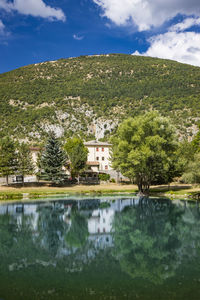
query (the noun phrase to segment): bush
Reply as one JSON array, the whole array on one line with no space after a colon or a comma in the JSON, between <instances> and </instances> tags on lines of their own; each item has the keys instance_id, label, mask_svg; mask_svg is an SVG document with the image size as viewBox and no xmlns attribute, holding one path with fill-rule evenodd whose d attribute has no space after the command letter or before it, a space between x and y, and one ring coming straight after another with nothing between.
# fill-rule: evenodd
<instances>
[{"instance_id":1,"label":"bush","mask_svg":"<svg viewBox=\"0 0 200 300\"><path fill-rule=\"evenodd\" d=\"M181 181L184 183L191 184L200 183L200 174L196 174L192 172L186 172L186 174L185 172L181 178Z\"/></svg>"},{"instance_id":2,"label":"bush","mask_svg":"<svg viewBox=\"0 0 200 300\"><path fill-rule=\"evenodd\" d=\"M195 154L194 159L193 161L189 162L188 166L184 174L182 175L181 180L182 181L185 183L193 184L196 183L200 183L200 153L196 153L198 154Z\"/></svg>"},{"instance_id":3,"label":"bush","mask_svg":"<svg viewBox=\"0 0 200 300\"><path fill-rule=\"evenodd\" d=\"M99 179L102 181L108 181L110 179L110 175L105 173L101 173L100 175L99 173Z\"/></svg>"},{"instance_id":4,"label":"bush","mask_svg":"<svg viewBox=\"0 0 200 300\"><path fill-rule=\"evenodd\" d=\"M116 183L115 179L113 178L109 181L112 183Z\"/></svg>"}]
</instances>

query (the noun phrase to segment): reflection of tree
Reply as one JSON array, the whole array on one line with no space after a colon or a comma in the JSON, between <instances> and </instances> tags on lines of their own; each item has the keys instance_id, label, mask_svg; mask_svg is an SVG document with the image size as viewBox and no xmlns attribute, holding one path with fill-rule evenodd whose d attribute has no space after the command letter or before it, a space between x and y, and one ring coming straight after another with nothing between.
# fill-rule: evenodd
<instances>
[{"instance_id":1,"label":"reflection of tree","mask_svg":"<svg viewBox=\"0 0 200 300\"><path fill-rule=\"evenodd\" d=\"M2 215L4 216L0 216L0 257L2 256L3 258L6 254L7 256L9 252L12 248L15 243L16 232L17 232L16 228L17 224L13 222L12 218L8 215Z\"/></svg>"},{"instance_id":2,"label":"reflection of tree","mask_svg":"<svg viewBox=\"0 0 200 300\"><path fill-rule=\"evenodd\" d=\"M66 225L63 220L62 215L60 211L52 207L47 207L40 210L39 213L38 228L40 237L42 244L47 251L53 256L57 254L59 247L62 246L63 236L65 232L66 228Z\"/></svg>"},{"instance_id":3,"label":"reflection of tree","mask_svg":"<svg viewBox=\"0 0 200 300\"><path fill-rule=\"evenodd\" d=\"M68 245L72 247L82 247L86 244L87 238L89 234L88 229L88 225L86 217L81 215L78 211L75 210L72 214L71 217L71 225L70 229L67 233L65 239Z\"/></svg>"},{"instance_id":4,"label":"reflection of tree","mask_svg":"<svg viewBox=\"0 0 200 300\"><path fill-rule=\"evenodd\" d=\"M155 283L162 283L167 278L173 276L179 262L177 249L180 247L181 243L179 236L181 230L179 224L183 211L176 206L169 203L165 203L154 200L146 199L147 200L142 199L138 207L129 208L115 217L113 225L113 231L115 247L114 254L120 262L122 269L132 276L132 278L140 277Z\"/></svg>"},{"instance_id":5,"label":"reflection of tree","mask_svg":"<svg viewBox=\"0 0 200 300\"><path fill-rule=\"evenodd\" d=\"M43 256L43 259L48 257L43 255L41 250L38 246L38 240L34 236L31 224L32 224L32 216L22 215L20 221L14 216L6 215L2 215L4 216L0 216L0 256L1 262L4 262L6 266L6 264L17 264L23 260L26 264L35 262L35 261Z\"/></svg>"},{"instance_id":6,"label":"reflection of tree","mask_svg":"<svg viewBox=\"0 0 200 300\"><path fill-rule=\"evenodd\" d=\"M195 205L191 205L186 208L185 206L184 216L183 214L182 220L180 236L182 242L182 246L180 250L179 249L179 253L181 252L182 255L187 261L196 259L196 263L200 253L200 229L199 231L200 225L200 213L199 209L200 208Z\"/></svg>"}]
</instances>

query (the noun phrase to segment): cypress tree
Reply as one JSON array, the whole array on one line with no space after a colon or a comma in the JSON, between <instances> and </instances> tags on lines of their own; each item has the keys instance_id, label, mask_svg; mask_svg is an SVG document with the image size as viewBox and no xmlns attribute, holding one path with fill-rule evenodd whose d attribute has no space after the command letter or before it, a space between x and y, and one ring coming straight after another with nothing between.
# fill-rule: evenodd
<instances>
[{"instance_id":1,"label":"cypress tree","mask_svg":"<svg viewBox=\"0 0 200 300\"><path fill-rule=\"evenodd\" d=\"M65 173L63 169L64 164L65 165L67 158L65 152L62 150L60 142L56 139L55 134L51 132L48 140L44 150L41 155L40 161L39 166L40 164L41 174L41 178L48 181L52 181L55 184L59 184L63 182L65 177Z\"/></svg>"}]
</instances>

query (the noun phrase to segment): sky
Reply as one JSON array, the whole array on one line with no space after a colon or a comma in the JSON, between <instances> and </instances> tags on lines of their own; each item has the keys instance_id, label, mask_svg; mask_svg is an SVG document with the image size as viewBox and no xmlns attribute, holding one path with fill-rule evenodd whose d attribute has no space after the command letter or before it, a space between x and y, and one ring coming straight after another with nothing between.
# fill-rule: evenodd
<instances>
[{"instance_id":1,"label":"sky","mask_svg":"<svg viewBox=\"0 0 200 300\"><path fill-rule=\"evenodd\" d=\"M0 0L0 73L9 71L25 65L63 58L74 57L82 55L90 55L114 53L120 53L149 56L175 60L184 63L200 66L200 0L85 0Z\"/></svg>"}]
</instances>

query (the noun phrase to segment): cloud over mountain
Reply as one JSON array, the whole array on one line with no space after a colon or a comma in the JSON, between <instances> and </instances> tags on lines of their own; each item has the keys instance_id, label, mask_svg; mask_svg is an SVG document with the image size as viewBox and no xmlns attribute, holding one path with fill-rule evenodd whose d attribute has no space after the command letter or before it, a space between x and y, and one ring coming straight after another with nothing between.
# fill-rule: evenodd
<instances>
[{"instance_id":1,"label":"cloud over mountain","mask_svg":"<svg viewBox=\"0 0 200 300\"><path fill-rule=\"evenodd\" d=\"M168 32L151 37L148 41L150 44L150 46L146 52L140 53L137 51L132 54L137 55L142 55L161 58L165 58L175 60L180 62L185 63L191 64L196 66L200 66L200 33L196 32L188 31L184 31L194 26L200 25L200 18L186 18L184 21L170 27Z\"/></svg>"},{"instance_id":2,"label":"cloud over mountain","mask_svg":"<svg viewBox=\"0 0 200 300\"><path fill-rule=\"evenodd\" d=\"M137 26L139 31L147 30L154 26L160 26L166 21L173 18L178 14L200 16L200 9L199 0L190 0L192 1L184 0L92 0L103 10L103 15L109 19L117 25L125 25L129 22L133 23Z\"/></svg>"}]
</instances>

